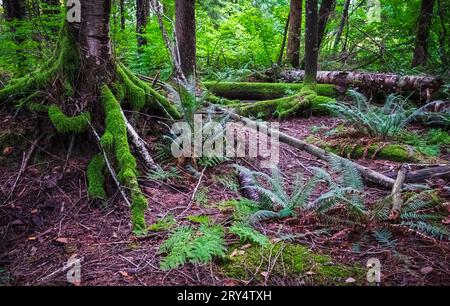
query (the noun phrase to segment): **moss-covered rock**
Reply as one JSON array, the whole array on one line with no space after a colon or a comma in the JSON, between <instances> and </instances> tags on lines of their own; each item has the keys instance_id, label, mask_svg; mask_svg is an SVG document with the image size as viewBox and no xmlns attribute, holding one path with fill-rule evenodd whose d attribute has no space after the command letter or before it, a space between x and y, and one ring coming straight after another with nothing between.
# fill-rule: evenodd
<instances>
[{"instance_id":1,"label":"moss-covered rock","mask_svg":"<svg viewBox=\"0 0 450 306\"><path fill-rule=\"evenodd\" d=\"M221 264L221 271L227 277L242 280L248 280L253 277L258 283L264 279L261 273L267 271L269 263L274 266L270 272L271 278L284 277L302 279L305 284L314 285L345 285L348 278L354 278L357 284L364 284L364 279L365 273L363 268L357 264L352 266L339 264L333 260L330 256L312 253L307 247L302 245L293 243L284 243L280 242L266 247L253 246L249 248L236 251L232 249L230 254Z\"/></svg>"}]
</instances>

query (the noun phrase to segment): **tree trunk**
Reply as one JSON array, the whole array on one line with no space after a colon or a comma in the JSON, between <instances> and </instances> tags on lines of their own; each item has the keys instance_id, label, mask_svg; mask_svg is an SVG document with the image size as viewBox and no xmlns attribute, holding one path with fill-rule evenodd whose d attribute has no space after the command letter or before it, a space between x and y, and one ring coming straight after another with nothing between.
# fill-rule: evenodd
<instances>
[{"instance_id":1,"label":"tree trunk","mask_svg":"<svg viewBox=\"0 0 450 306\"><path fill-rule=\"evenodd\" d=\"M175 3L176 27L176 36L181 63L181 68L187 80L191 83L195 77L196 65L196 32L195 9L195 0L176 0Z\"/></svg>"},{"instance_id":2,"label":"tree trunk","mask_svg":"<svg viewBox=\"0 0 450 306\"><path fill-rule=\"evenodd\" d=\"M319 26L318 35L318 45L320 49L325 32L328 20L331 13L336 4L336 0L323 0L320 7L319 14L319 23L318 28Z\"/></svg>"},{"instance_id":3,"label":"tree trunk","mask_svg":"<svg viewBox=\"0 0 450 306\"><path fill-rule=\"evenodd\" d=\"M111 8L111 0L81 0L81 23L68 23L69 30L79 50L80 57L83 61L81 66L84 79L80 87L85 91L91 93L95 92L99 84L109 83L111 80L111 72L114 71L114 61L109 34L110 28L109 24Z\"/></svg>"},{"instance_id":4,"label":"tree trunk","mask_svg":"<svg viewBox=\"0 0 450 306\"><path fill-rule=\"evenodd\" d=\"M308 84L316 84L318 65L318 21L318 5L317 0L306 0L306 24L305 47L305 73L304 82Z\"/></svg>"},{"instance_id":5,"label":"tree trunk","mask_svg":"<svg viewBox=\"0 0 450 306\"><path fill-rule=\"evenodd\" d=\"M427 95L430 95L440 89L444 82L440 78L431 76L403 76L394 74L376 73L349 72L341 71L319 71L317 74L317 82L323 84L335 84L342 88L343 92L348 85L353 85L356 87L377 89L378 91L395 92L408 92L417 90ZM298 82L305 79L305 71L296 69L282 71L279 76L284 82ZM271 76L273 72L269 70L268 75Z\"/></svg>"},{"instance_id":6,"label":"tree trunk","mask_svg":"<svg viewBox=\"0 0 450 306\"><path fill-rule=\"evenodd\" d=\"M428 55L428 42L432 20L433 8L434 8L435 0L422 0L420 15L418 21L418 26L417 31L415 48L412 63L412 68L419 66L425 66L427 61Z\"/></svg>"},{"instance_id":7,"label":"tree trunk","mask_svg":"<svg viewBox=\"0 0 450 306\"><path fill-rule=\"evenodd\" d=\"M121 25L121 29L122 31L125 30L125 0L120 0L120 13Z\"/></svg>"},{"instance_id":8,"label":"tree trunk","mask_svg":"<svg viewBox=\"0 0 450 306\"><path fill-rule=\"evenodd\" d=\"M11 21L15 19L20 20L24 19L26 14L26 5L24 1L22 0L3 0L3 5L5 12L5 16L6 20Z\"/></svg>"},{"instance_id":9,"label":"tree trunk","mask_svg":"<svg viewBox=\"0 0 450 306\"><path fill-rule=\"evenodd\" d=\"M300 49L301 37L302 15L302 4L303 0L291 0L290 5L289 28L288 38L287 53L287 59L289 63L292 67L297 68L300 66Z\"/></svg>"},{"instance_id":10,"label":"tree trunk","mask_svg":"<svg viewBox=\"0 0 450 306\"><path fill-rule=\"evenodd\" d=\"M347 22L351 0L346 0L343 11L341 20L336 36L333 47L333 50L336 51L339 45L345 26Z\"/></svg>"},{"instance_id":11,"label":"tree trunk","mask_svg":"<svg viewBox=\"0 0 450 306\"><path fill-rule=\"evenodd\" d=\"M150 10L149 4L149 0L137 0L136 7L137 5L136 12L137 16L136 17L137 24L136 27L136 31L138 36L137 43L140 51L142 46L147 45L147 41L145 37L143 35L145 34L146 30L145 30L148 22Z\"/></svg>"}]
</instances>

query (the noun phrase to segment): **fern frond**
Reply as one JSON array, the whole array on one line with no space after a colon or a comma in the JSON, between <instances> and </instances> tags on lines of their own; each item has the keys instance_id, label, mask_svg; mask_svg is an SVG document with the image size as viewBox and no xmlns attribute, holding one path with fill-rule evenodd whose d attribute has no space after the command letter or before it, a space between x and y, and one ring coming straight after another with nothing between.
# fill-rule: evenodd
<instances>
[{"instance_id":1,"label":"fern frond","mask_svg":"<svg viewBox=\"0 0 450 306\"><path fill-rule=\"evenodd\" d=\"M271 243L270 242L268 238L264 235L254 229L247 224L242 222L234 222L232 226L229 230L231 234L232 233L238 236L242 242L250 241L251 242L258 244L262 246L266 246Z\"/></svg>"}]
</instances>

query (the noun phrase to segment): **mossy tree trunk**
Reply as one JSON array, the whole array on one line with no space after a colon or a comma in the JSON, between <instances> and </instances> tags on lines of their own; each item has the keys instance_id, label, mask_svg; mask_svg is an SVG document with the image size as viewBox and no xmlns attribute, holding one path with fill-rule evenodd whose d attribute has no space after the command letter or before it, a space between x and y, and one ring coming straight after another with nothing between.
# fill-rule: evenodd
<instances>
[{"instance_id":1,"label":"mossy tree trunk","mask_svg":"<svg viewBox=\"0 0 450 306\"><path fill-rule=\"evenodd\" d=\"M435 0L422 0L421 5L421 9L418 21L418 25L416 39L416 43L412 63L412 68L419 66L425 66L427 62L428 54L428 43L432 21L433 15L433 11Z\"/></svg>"},{"instance_id":2,"label":"mossy tree trunk","mask_svg":"<svg viewBox=\"0 0 450 306\"><path fill-rule=\"evenodd\" d=\"M146 106L165 115L175 118L181 117L176 108L148 85L137 78L124 66L116 61L111 48L109 20L110 22L111 0L81 0L81 22L66 22L61 32L60 39L54 55L43 67L25 77L13 80L4 89L0 90L0 101L14 101L18 107L26 107L31 111L46 112L58 132L63 133L81 133L89 130L91 126L97 131L103 134L100 141L104 155L96 156L89 165L87 172L90 198L105 199L104 178L105 156L117 171L117 179L129 191L132 214L132 225L135 233L143 233L146 229L144 214L147 207L147 200L140 190L137 179L137 163L129 148L126 122L122 115L121 101L138 111Z\"/></svg>"}]
</instances>

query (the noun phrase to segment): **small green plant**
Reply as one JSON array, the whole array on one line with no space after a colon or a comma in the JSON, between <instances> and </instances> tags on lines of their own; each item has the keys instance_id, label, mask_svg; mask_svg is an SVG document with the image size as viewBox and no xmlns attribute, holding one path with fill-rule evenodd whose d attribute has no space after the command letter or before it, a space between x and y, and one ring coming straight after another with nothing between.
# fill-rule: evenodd
<instances>
[{"instance_id":1,"label":"small green plant","mask_svg":"<svg viewBox=\"0 0 450 306\"><path fill-rule=\"evenodd\" d=\"M372 106L365 96L351 89L348 94L353 98L353 105L348 104L341 102L335 102L326 105L333 113L347 120L358 131L371 137L378 138L384 141L390 138L397 136L400 132L404 130L407 124L412 121L417 114L415 113L409 116L406 108L408 99L395 95L389 95L383 107Z\"/></svg>"},{"instance_id":2,"label":"small green plant","mask_svg":"<svg viewBox=\"0 0 450 306\"><path fill-rule=\"evenodd\" d=\"M425 134L420 136L414 133L405 133L402 137L402 141L408 144L413 146L421 153L427 156L433 157L440 156L442 148L448 149L450 144L450 135L445 131L441 129L432 129Z\"/></svg>"},{"instance_id":3,"label":"small green plant","mask_svg":"<svg viewBox=\"0 0 450 306\"><path fill-rule=\"evenodd\" d=\"M208 192L209 194L209 188L204 186L203 186L198 189L196 194L194 200L198 205L203 206L207 205L209 201Z\"/></svg>"},{"instance_id":4,"label":"small green plant","mask_svg":"<svg viewBox=\"0 0 450 306\"><path fill-rule=\"evenodd\" d=\"M180 177L180 171L175 167L171 167L170 169L166 170L161 169L155 170L153 170L149 172L147 177L151 180L158 181L167 181L171 179L176 179Z\"/></svg>"},{"instance_id":5,"label":"small green plant","mask_svg":"<svg viewBox=\"0 0 450 306\"><path fill-rule=\"evenodd\" d=\"M171 229L176 223L175 217L173 215L169 214L170 215L165 216L153 224L149 225L147 230L156 232L161 231L166 231Z\"/></svg>"},{"instance_id":6,"label":"small green plant","mask_svg":"<svg viewBox=\"0 0 450 306\"><path fill-rule=\"evenodd\" d=\"M202 224L211 224L211 221L209 217L204 215L190 215L192 216L187 216L186 219L192 222Z\"/></svg>"},{"instance_id":7,"label":"small green plant","mask_svg":"<svg viewBox=\"0 0 450 306\"><path fill-rule=\"evenodd\" d=\"M357 169L351 164L340 158L337 158L331 162L333 170L339 174L339 178L336 181L326 170L319 168L311 168L315 173L314 177L304 180L300 177L297 177L292 192L288 193L284 187L284 180L279 170L274 168L271 176L264 173L250 171L249 169L235 165L240 171L244 171L253 177L255 184L252 188L256 189L261 195L260 200L256 206L251 202L242 202L237 205L241 205L238 211L247 211L252 213L247 219L251 224L263 220L273 218L282 218L291 217L296 215L296 209L301 208L305 210L313 210L320 214L324 214L341 204L348 209L349 212L359 215L367 214L361 196L361 191L363 187L362 179ZM310 199L313 192L319 183L328 183L329 191L322 194L314 202ZM258 180L258 177L263 179L262 182ZM271 187L264 187L267 185Z\"/></svg>"},{"instance_id":8,"label":"small green plant","mask_svg":"<svg viewBox=\"0 0 450 306\"><path fill-rule=\"evenodd\" d=\"M404 203L396 224L391 224L389 218L391 197L389 197L379 203L372 213L372 219L375 219L382 223L380 224L388 229L390 227L399 227L426 237L442 240L450 240L450 233L448 229L441 224L445 216L438 211L442 207L439 200L436 199L434 191L426 191L411 195Z\"/></svg>"},{"instance_id":9,"label":"small green plant","mask_svg":"<svg viewBox=\"0 0 450 306\"><path fill-rule=\"evenodd\" d=\"M224 230L222 226L218 225L210 225L202 224L197 228L190 226L183 226L178 228L171 233L170 236L160 247L159 254L163 253L167 255L161 259L160 264L161 269L166 270L170 270L181 266L188 262L193 263L208 263L215 257L220 257L224 256L226 251L224 237Z\"/></svg>"},{"instance_id":10,"label":"small green plant","mask_svg":"<svg viewBox=\"0 0 450 306\"><path fill-rule=\"evenodd\" d=\"M242 242L246 242L247 241L258 244L262 246L266 246L270 244L270 242L268 238L264 235L257 231L248 224L244 222L238 221L233 223L233 225L229 228L229 232L239 237Z\"/></svg>"}]
</instances>

